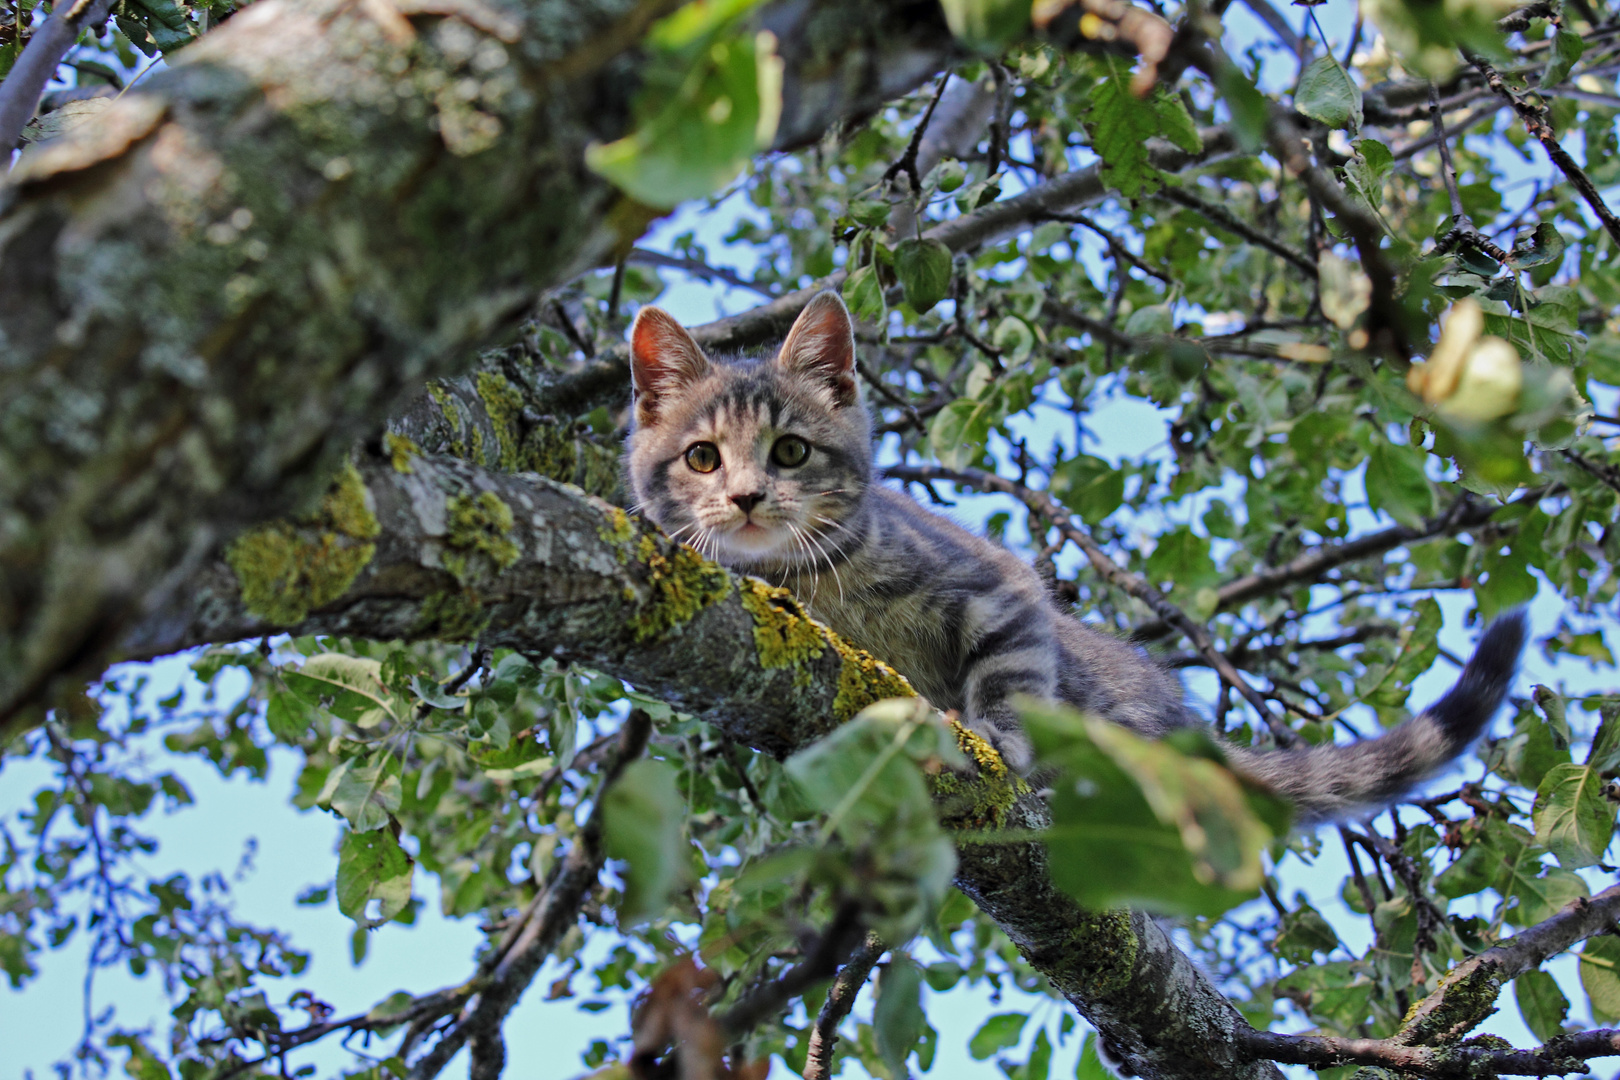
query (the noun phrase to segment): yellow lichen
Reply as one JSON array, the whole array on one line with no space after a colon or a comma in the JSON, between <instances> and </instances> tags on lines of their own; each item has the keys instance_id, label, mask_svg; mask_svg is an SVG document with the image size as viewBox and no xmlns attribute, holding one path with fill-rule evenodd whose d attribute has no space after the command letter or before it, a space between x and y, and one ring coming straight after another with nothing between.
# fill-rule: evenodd
<instances>
[{"instance_id":1,"label":"yellow lichen","mask_svg":"<svg viewBox=\"0 0 1620 1080\"><path fill-rule=\"evenodd\" d=\"M907 680L882 661L833 637L832 641L842 660L838 680L838 691L833 703L833 712L836 722L843 723L874 702L897 697L915 697L916 693Z\"/></svg>"},{"instance_id":2,"label":"yellow lichen","mask_svg":"<svg viewBox=\"0 0 1620 1080\"><path fill-rule=\"evenodd\" d=\"M415 470L411 459L421 453L420 449L414 441L406 437L392 433L387 433L384 438L385 447L388 452L392 466L397 473L410 474Z\"/></svg>"},{"instance_id":3,"label":"yellow lichen","mask_svg":"<svg viewBox=\"0 0 1620 1080\"><path fill-rule=\"evenodd\" d=\"M474 556L484 556L498 573L517 560L520 554L519 547L508 537L514 526L514 519L510 508L495 492L485 491L476 496L452 495L446 502L447 526L446 546L450 549L441 556L442 565L463 582L475 574Z\"/></svg>"},{"instance_id":4,"label":"yellow lichen","mask_svg":"<svg viewBox=\"0 0 1620 1080\"><path fill-rule=\"evenodd\" d=\"M465 425L458 404L441 382L434 381L428 383L427 388L430 395L438 406L451 432L451 438L443 449L453 456L466 459L466 448L462 438Z\"/></svg>"},{"instance_id":5,"label":"yellow lichen","mask_svg":"<svg viewBox=\"0 0 1620 1080\"><path fill-rule=\"evenodd\" d=\"M975 774L963 774L944 770L928 777L934 796L943 803L940 820L946 827L958 830L987 830L1001 828L1020 795L1030 790L1025 782L1011 773L1000 756L987 741L952 718L951 725L959 748L976 766Z\"/></svg>"},{"instance_id":6,"label":"yellow lichen","mask_svg":"<svg viewBox=\"0 0 1620 1080\"><path fill-rule=\"evenodd\" d=\"M243 602L249 612L275 625L292 625L343 594L376 552L372 542L381 530L370 505L370 495L353 464L343 466L314 513L267 525L243 534L228 547L225 557L239 581Z\"/></svg>"},{"instance_id":7,"label":"yellow lichen","mask_svg":"<svg viewBox=\"0 0 1620 1080\"><path fill-rule=\"evenodd\" d=\"M618 507L610 507L606 514L609 524L598 528L598 534L604 542L616 545L626 545L635 535L635 529L627 513Z\"/></svg>"},{"instance_id":8,"label":"yellow lichen","mask_svg":"<svg viewBox=\"0 0 1620 1080\"><path fill-rule=\"evenodd\" d=\"M760 580L749 578L740 591L740 600L753 619L757 655L764 668L793 668L795 685L808 686L812 675L806 665L824 654L830 639L828 632L804 613L797 600L789 590L770 586Z\"/></svg>"},{"instance_id":9,"label":"yellow lichen","mask_svg":"<svg viewBox=\"0 0 1620 1080\"><path fill-rule=\"evenodd\" d=\"M677 547L666 557L651 536L643 535L638 546L638 556L648 569L648 582L653 593L637 615L631 618L629 625L636 641L647 641L662 637L691 620L704 608L722 599L730 593L730 578L723 569L685 547Z\"/></svg>"},{"instance_id":10,"label":"yellow lichen","mask_svg":"<svg viewBox=\"0 0 1620 1080\"><path fill-rule=\"evenodd\" d=\"M502 374L485 371L478 373L475 381L477 392L482 400L495 432L498 444L498 467L505 471L514 472L523 470L523 436L521 414L523 406L523 397Z\"/></svg>"}]
</instances>

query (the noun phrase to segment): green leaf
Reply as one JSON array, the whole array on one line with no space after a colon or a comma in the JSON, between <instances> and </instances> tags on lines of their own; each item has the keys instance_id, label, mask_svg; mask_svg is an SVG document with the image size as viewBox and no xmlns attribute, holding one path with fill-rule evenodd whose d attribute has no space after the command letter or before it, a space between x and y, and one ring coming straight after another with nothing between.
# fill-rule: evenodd
<instances>
[{"instance_id":1,"label":"green leaf","mask_svg":"<svg viewBox=\"0 0 1620 1080\"><path fill-rule=\"evenodd\" d=\"M1337 961L1319 965L1300 967L1278 981L1275 988L1278 996L1287 998L1311 1016L1329 1024L1338 1031L1354 1031L1367 1017L1374 984L1363 964L1356 961Z\"/></svg>"},{"instance_id":2,"label":"green leaf","mask_svg":"<svg viewBox=\"0 0 1620 1080\"><path fill-rule=\"evenodd\" d=\"M669 894L682 879L687 854L682 836L686 810L673 767L664 761L642 759L628 765L602 798L604 849L611 858L626 860L624 897L617 914L622 928L659 916L665 908Z\"/></svg>"},{"instance_id":3,"label":"green leaf","mask_svg":"<svg viewBox=\"0 0 1620 1080\"><path fill-rule=\"evenodd\" d=\"M925 239L911 239L900 242L895 249L894 268L903 290L908 304L919 314L926 312L949 294L952 272L952 257L950 249L941 241Z\"/></svg>"},{"instance_id":4,"label":"green leaf","mask_svg":"<svg viewBox=\"0 0 1620 1080\"><path fill-rule=\"evenodd\" d=\"M382 828L401 807L402 785L398 775L385 774L382 765L356 765L352 762L344 762L332 771L327 780L327 790L319 801L341 814L355 832L364 832Z\"/></svg>"},{"instance_id":5,"label":"green leaf","mask_svg":"<svg viewBox=\"0 0 1620 1080\"><path fill-rule=\"evenodd\" d=\"M593 143L585 150L586 165L640 202L653 207L672 208L683 201L708 195L733 179L757 150L770 146L780 116L783 61L776 55L774 34L732 35L725 33L755 1L734 2L687 6L724 14L717 25L696 25L685 7L667 18L648 37L649 44L663 46L659 64L650 70L635 102L638 126L628 135L609 144Z\"/></svg>"},{"instance_id":6,"label":"green leaf","mask_svg":"<svg viewBox=\"0 0 1620 1080\"><path fill-rule=\"evenodd\" d=\"M1332 55L1325 55L1310 62L1302 73L1295 94L1295 105L1299 112L1332 128L1346 129L1353 133L1359 131L1363 120L1363 106L1361 90Z\"/></svg>"},{"instance_id":7,"label":"green leaf","mask_svg":"<svg viewBox=\"0 0 1620 1080\"><path fill-rule=\"evenodd\" d=\"M1540 78L1540 86L1544 88L1556 86L1568 77L1575 63L1579 61L1584 52L1585 42L1579 34L1560 28L1555 35L1553 46L1553 54Z\"/></svg>"},{"instance_id":8,"label":"green leaf","mask_svg":"<svg viewBox=\"0 0 1620 1080\"><path fill-rule=\"evenodd\" d=\"M1099 457L1077 454L1060 463L1052 472L1051 493L1065 506L1077 513L1087 525L1097 526L1124 503L1126 474Z\"/></svg>"},{"instance_id":9,"label":"green leaf","mask_svg":"<svg viewBox=\"0 0 1620 1080\"><path fill-rule=\"evenodd\" d=\"M1000 395L992 390L986 399L958 398L936 414L930 426L929 437L934 454L946 467L956 469L974 465L983 454L991 426L1000 419Z\"/></svg>"},{"instance_id":10,"label":"green leaf","mask_svg":"<svg viewBox=\"0 0 1620 1080\"><path fill-rule=\"evenodd\" d=\"M1031 7L1030 0L942 0L941 4L950 32L968 48L987 55L998 54L1029 31Z\"/></svg>"},{"instance_id":11,"label":"green leaf","mask_svg":"<svg viewBox=\"0 0 1620 1080\"><path fill-rule=\"evenodd\" d=\"M1257 152L1264 144L1269 124L1270 102L1236 66L1229 64L1220 69L1217 76L1217 86L1232 116L1232 130L1242 148L1249 153Z\"/></svg>"},{"instance_id":12,"label":"green leaf","mask_svg":"<svg viewBox=\"0 0 1620 1080\"><path fill-rule=\"evenodd\" d=\"M1044 1027L1037 1030L1028 1059L1022 1064L1011 1066L1005 1061L998 1062L1003 1072L1009 1080L1049 1080L1053 1047Z\"/></svg>"},{"instance_id":13,"label":"green leaf","mask_svg":"<svg viewBox=\"0 0 1620 1080\"><path fill-rule=\"evenodd\" d=\"M1146 740L1122 728L1060 708L1040 707L1021 710L1021 717L1036 746L1038 761L1057 772L1049 802L1053 823L1046 835L1054 882L1090 910L1132 905L1165 912L1215 914L1257 894L1263 874L1260 854L1275 833L1267 820L1278 815L1270 797L1247 793L1233 776L1213 759L1220 751L1206 738L1199 743L1197 756L1186 754L1169 742Z\"/></svg>"},{"instance_id":14,"label":"green leaf","mask_svg":"<svg viewBox=\"0 0 1620 1080\"><path fill-rule=\"evenodd\" d=\"M1549 769L1539 785L1532 814L1535 823L1537 842L1547 847L1565 869L1578 869L1599 863L1612 837L1615 820L1615 806L1605 797L1603 780L1597 771L1585 765L1561 764Z\"/></svg>"},{"instance_id":15,"label":"green leaf","mask_svg":"<svg viewBox=\"0 0 1620 1080\"><path fill-rule=\"evenodd\" d=\"M873 1021L877 1045L884 1062L896 1077L906 1072L905 1062L921 1038L926 1019L921 1003L921 971L909 956L897 953L879 975Z\"/></svg>"},{"instance_id":16,"label":"green leaf","mask_svg":"<svg viewBox=\"0 0 1620 1080\"><path fill-rule=\"evenodd\" d=\"M1370 507L1388 513L1396 522L1411 528L1421 528L1426 518L1434 513L1435 505L1433 488L1424 471L1426 455L1422 449L1407 445L1399 445L1380 440L1374 443L1367 464L1365 486Z\"/></svg>"},{"instance_id":17,"label":"green leaf","mask_svg":"<svg viewBox=\"0 0 1620 1080\"><path fill-rule=\"evenodd\" d=\"M842 285L841 293L853 317L859 320L881 324L887 312L887 307L883 289L874 266L869 264L852 271Z\"/></svg>"},{"instance_id":18,"label":"green leaf","mask_svg":"<svg viewBox=\"0 0 1620 1080\"><path fill-rule=\"evenodd\" d=\"M1138 99L1131 93L1129 74L1122 62L1112 57L1103 59L1102 66L1110 74L1093 89L1085 122L1094 150L1102 160L1102 177L1105 184L1127 198L1134 198L1145 191L1156 189L1160 183L1158 170L1151 165L1145 135L1161 126L1153 106Z\"/></svg>"},{"instance_id":19,"label":"green leaf","mask_svg":"<svg viewBox=\"0 0 1620 1080\"><path fill-rule=\"evenodd\" d=\"M1346 177L1352 185L1373 208L1381 207L1384 182L1393 169L1393 155L1385 144L1370 138L1362 138L1351 143L1356 153L1345 167Z\"/></svg>"},{"instance_id":20,"label":"green leaf","mask_svg":"<svg viewBox=\"0 0 1620 1080\"><path fill-rule=\"evenodd\" d=\"M1180 96L1161 86L1156 88L1150 102L1158 122L1159 132L1174 145L1188 153L1200 153L1203 149L1203 141L1197 126Z\"/></svg>"},{"instance_id":21,"label":"green leaf","mask_svg":"<svg viewBox=\"0 0 1620 1080\"><path fill-rule=\"evenodd\" d=\"M1301 894L1297 907L1282 918L1279 933L1274 944L1274 951L1279 958L1295 964L1311 962L1316 953L1332 953L1340 944L1332 927L1318 911L1307 903Z\"/></svg>"},{"instance_id":22,"label":"green leaf","mask_svg":"<svg viewBox=\"0 0 1620 1080\"><path fill-rule=\"evenodd\" d=\"M999 1051L1017 1045L1021 1038L1023 1029L1029 1018L1027 1014L1017 1013L1005 1013L989 1016L969 1041L969 1053L976 1060L986 1060Z\"/></svg>"},{"instance_id":23,"label":"green leaf","mask_svg":"<svg viewBox=\"0 0 1620 1080\"><path fill-rule=\"evenodd\" d=\"M1520 974L1514 981L1515 1000L1526 1025L1539 1040L1545 1042L1563 1033L1563 1026L1570 1004L1552 976L1544 971L1537 969Z\"/></svg>"},{"instance_id":24,"label":"green leaf","mask_svg":"<svg viewBox=\"0 0 1620 1080\"><path fill-rule=\"evenodd\" d=\"M339 910L362 927L376 926L393 918L404 910L411 898L414 862L399 845L390 830L345 833L340 847L336 886ZM368 917L367 908L373 899L380 902L376 918Z\"/></svg>"},{"instance_id":25,"label":"green leaf","mask_svg":"<svg viewBox=\"0 0 1620 1080\"><path fill-rule=\"evenodd\" d=\"M337 653L322 653L310 657L297 669L283 669L281 674L288 687L311 704L322 706L338 718L363 727L370 727L383 720L397 716L402 704L389 691L383 682L380 661Z\"/></svg>"},{"instance_id":26,"label":"green leaf","mask_svg":"<svg viewBox=\"0 0 1620 1080\"><path fill-rule=\"evenodd\" d=\"M1553 224L1544 221L1525 234L1517 238L1511 251L1509 265L1516 270L1524 270L1545 264L1555 263L1562 259L1567 246L1564 238Z\"/></svg>"},{"instance_id":27,"label":"green leaf","mask_svg":"<svg viewBox=\"0 0 1620 1080\"><path fill-rule=\"evenodd\" d=\"M1593 1017L1600 1024L1611 1025L1620 1020L1620 939L1611 935L1589 938L1579 955L1580 960L1579 969L1581 982L1588 996Z\"/></svg>"}]
</instances>

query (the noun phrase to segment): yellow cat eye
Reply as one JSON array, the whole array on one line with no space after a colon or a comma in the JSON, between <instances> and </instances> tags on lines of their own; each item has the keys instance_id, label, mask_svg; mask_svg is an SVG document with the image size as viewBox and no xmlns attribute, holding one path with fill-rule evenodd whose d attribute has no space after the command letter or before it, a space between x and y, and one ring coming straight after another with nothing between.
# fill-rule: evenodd
<instances>
[{"instance_id":1,"label":"yellow cat eye","mask_svg":"<svg viewBox=\"0 0 1620 1080\"><path fill-rule=\"evenodd\" d=\"M777 465L787 468L797 467L806 461L810 453L810 446L804 439L790 435L777 440L771 451L771 458Z\"/></svg>"},{"instance_id":2,"label":"yellow cat eye","mask_svg":"<svg viewBox=\"0 0 1620 1080\"><path fill-rule=\"evenodd\" d=\"M685 453L685 459L690 468L699 473L711 473L720 466L720 456L718 450L714 444L707 442L700 442L692 445Z\"/></svg>"}]
</instances>

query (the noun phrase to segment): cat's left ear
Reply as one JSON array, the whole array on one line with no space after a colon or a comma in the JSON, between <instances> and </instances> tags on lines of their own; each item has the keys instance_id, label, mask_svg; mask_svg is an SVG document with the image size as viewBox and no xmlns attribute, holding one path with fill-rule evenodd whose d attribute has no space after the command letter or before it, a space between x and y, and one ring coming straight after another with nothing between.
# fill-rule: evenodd
<instances>
[{"instance_id":1,"label":"cat's left ear","mask_svg":"<svg viewBox=\"0 0 1620 1080\"><path fill-rule=\"evenodd\" d=\"M814 297L796 320L776 358L776 364L787 373L807 376L825 385L831 391L836 407L846 407L859 401L855 373L856 354L853 323L841 299L836 292L826 291Z\"/></svg>"},{"instance_id":2,"label":"cat's left ear","mask_svg":"<svg viewBox=\"0 0 1620 1080\"><path fill-rule=\"evenodd\" d=\"M648 306L639 310L632 325L630 337L632 379L638 422L645 424L656 418L661 398L678 391L703 377L710 369L709 361L698 344L673 316L660 308Z\"/></svg>"}]
</instances>

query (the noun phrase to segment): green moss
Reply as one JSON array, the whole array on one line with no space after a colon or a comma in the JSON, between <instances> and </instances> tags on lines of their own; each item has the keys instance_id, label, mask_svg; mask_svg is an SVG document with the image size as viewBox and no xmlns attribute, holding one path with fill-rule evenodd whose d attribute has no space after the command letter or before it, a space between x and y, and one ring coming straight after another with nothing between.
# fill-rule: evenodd
<instances>
[{"instance_id":1,"label":"green moss","mask_svg":"<svg viewBox=\"0 0 1620 1080\"><path fill-rule=\"evenodd\" d=\"M411 459L422 454L419 447L412 439L389 432L384 439L385 446L390 456L391 463L396 472L403 474L410 474L415 470Z\"/></svg>"},{"instance_id":2,"label":"green moss","mask_svg":"<svg viewBox=\"0 0 1620 1080\"><path fill-rule=\"evenodd\" d=\"M486 453L483 429L475 423L470 430L470 452L466 459L478 465L487 466L491 464Z\"/></svg>"},{"instance_id":3,"label":"green moss","mask_svg":"<svg viewBox=\"0 0 1620 1080\"><path fill-rule=\"evenodd\" d=\"M1433 994L1413 1004L1403 1019L1399 1036L1401 1042L1411 1045L1431 1045L1453 1041L1495 1012L1503 981L1494 965L1478 964L1464 966L1447 974Z\"/></svg>"},{"instance_id":4,"label":"green moss","mask_svg":"<svg viewBox=\"0 0 1620 1080\"><path fill-rule=\"evenodd\" d=\"M677 547L667 556L663 555L653 537L643 534L636 553L649 570L648 581L653 594L628 624L637 641L647 641L662 637L691 620L704 608L724 598L731 590L730 578L724 570L686 547Z\"/></svg>"},{"instance_id":5,"label":"green moss","mask_svg":"<svg viewBox=\"0 0 1620 1080\"><path fill-rule=\"evenodd\" d=\"M523 436L521 415L523 406L523 397L502 374L485 371L478 373L475 381L477 393L482 400L495 432L498 444L498 468L509 472L523 471Z\"/></svg>"},{"instance_id":6,"label":"green moss","mask_svg":"<svg viewBox=\"0 0 1620 1080\"><path fill-rule=\"evenodd\" d=\"M510 507L494 492L486 491L476 496L451 495L446 502L447 524L446 551L441 557L442 564L461 581L477 575L476 557L486 558L496 575L517 560L520 554L518 546L509 537L515 523Z\"/></svg>"},{"instance_id":7,"label":"green moss","mask_svg":"<svg viewBox=\"0 0 1620 1080\"><path fill-rule=\"evenodd\" d=\"M740 601L752 616L757 655L764 668L795 668L795 685L808 686L812 677L807 664L823 655L830 639L828 632L804 613L797 600L790 591L749 578L740 590Z\"/></svg>"},{"instance_id":8,"label":"green moss","mask_svg":"<svg viewBox=\"0 0 1620 1080\"><path fill-rule=\"evenodd\" d=\"M834 719L842 724L873 702L898 697L916 697L916 693L907 680L881 661L867 653L851 646L834 637L832 643L842 659L838 680L838 691L833 703Z\"/></svg>"},{"instance_id":9,"label":"green moss","mask_svg":"<svg viewBox=\"0 0 1620 1080\"><path fill-rule=\"evenodd\" d=\"M477 593L467 587L459 590L441 592L430 595L424 602L413 630L414 635L449 642L474 640L488 623L490 616Z\"/></svg>"},{"instance_id":10,"label":"green moss","mask_svg":"<svg viewBox=\"0 0 1620 1080\"><path fill-rule=\"evenodd\" d=\"M975 775L965 775L944 770L930 776L929 780L934 796L943 803L941 822L948 828L959 830L989 830L1002 828L1019 796L1030 789L1025 782L1011 773L1000 756L986 740L952 719L951 724L960 750L976 765Z\"/></svg>"},{"instance_id":11,"label":"green moss","mask_svg":"<svg viewBox=\"0 0 1620 1080\"><path fill-rule=\"evenodd\" d=\"M299 623L312 611L340 597L373 557L380 527L370 507L368 491L353 464L346 464L336 477L315 513L271 524L243 534L228 547L225 557L237 578L246 610L270 623L284 626Z\"/></svg>"},{"instance_id":12,"label":"green moss","mask_svg":"<svg viewBox=\"0 0 1620 1080\"><path fill-rule=\"evenodd\" d=\"M1133 927L1129 911L1110 911L1097 913L1083 913L1069 935L1069 946L1057 954L1069 959L1066 969L1047 973L1054 983L1077 988L1079 997L1092 1000L1124 990L1134 978L1140 940Z\"/></svg>"}]
</instances>

